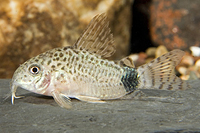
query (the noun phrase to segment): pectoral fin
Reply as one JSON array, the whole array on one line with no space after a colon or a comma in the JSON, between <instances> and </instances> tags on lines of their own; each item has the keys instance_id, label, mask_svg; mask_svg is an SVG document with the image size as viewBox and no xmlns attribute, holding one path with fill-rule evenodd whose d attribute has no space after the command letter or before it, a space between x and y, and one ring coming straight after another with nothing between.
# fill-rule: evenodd
<instances>
[{"instance_id":1,"label":"pectoral fin","mask_svg":"<svg viewBox=\"0 0 200 133\"><path fill-rule=\"evenodd\" d=\"M72 107L70 98L63 94L58 91L53 91L52 94L53 97L56 102L60 107L68 109Z\"/></svg>"},{"instance_id":2,"label":"pectoral fin","mask_svg":"<svg viewBox=\"0 0 200 133\"><path fill-rule=\"evenodd\" d=\"M88 96L79 95L77 96L76 97L76 98L82 101L84 101L92 103L105 103L105 101L103 101L100 99L96 97L92 97Z\"/></svg>"}]
</instances>

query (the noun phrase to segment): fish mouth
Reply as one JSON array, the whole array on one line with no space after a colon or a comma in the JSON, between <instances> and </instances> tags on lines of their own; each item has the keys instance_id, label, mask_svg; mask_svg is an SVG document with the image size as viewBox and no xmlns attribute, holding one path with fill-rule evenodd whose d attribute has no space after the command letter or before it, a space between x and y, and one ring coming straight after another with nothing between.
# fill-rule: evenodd
<instances>
[{"instance_id":1,"label":"fish mouth","mask_svg":"<svg viewBox=\"0 0 200 133\"><path fill-rule=\"evenodd\" d=\"M14 99L16 98L18 98L16 99L21 98L25 96L16 96L16 94L15 94L18 87L20 87L26 90L36 93L41 94L45 93L47 88L48 88L50 84L51 77L48 73L46 76L37 78L33 81L30 83L24 83L23 81L23 86L21 82L20 83L14 80L12 80L10 84L11 92L11 103L14 104Z\"/></svg>"},{"instance_id":2,"label":"fish mouth","mask_svg":"<svg viewBox=\"0 0 200 133\"><path fill-rule=\"evenodd\" d=\"M13 84L13 82L11 82L11 88L10 86L11 90L11 102L14 106L14 102L15 98L18 99L23 97L25 96L16 96L16 92L18 87L20 87L24 89L25 88L19 85ZM44 93L46 89L49 85L50 83L45 80L44 81L39 87L42 88L40 91L36 91L30 90L28 91L31 91L35 93L40 93L40 94ZM35 88L37 87L35 86L34 86ZM38 82L37 80L36 83ZM26 90L28 90L27 88Z\"/></svg>"}]
</instances>

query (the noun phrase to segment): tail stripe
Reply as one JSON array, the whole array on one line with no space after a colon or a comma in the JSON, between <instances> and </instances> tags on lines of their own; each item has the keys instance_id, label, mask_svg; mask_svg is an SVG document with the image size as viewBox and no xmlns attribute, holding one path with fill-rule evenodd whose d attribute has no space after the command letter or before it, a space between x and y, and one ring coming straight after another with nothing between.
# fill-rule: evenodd
<instances>
[{"instance_id":1,"label":"tail stripe","mask_svg":"<svg viewBox=\"0 0 200 133\"><path fill-rule=\"evenodd\" d=\"M174 74L174 70L175 66L179 63L181 59L184 54L184 52L180 50L176 49L155 59L149 63L137 68L138 75L140 75L138 88L151 89L156 89L175 90L183 90L188 88L189 86L187 82L183 81L178 77Z\"/></svg>"}]
</instances>

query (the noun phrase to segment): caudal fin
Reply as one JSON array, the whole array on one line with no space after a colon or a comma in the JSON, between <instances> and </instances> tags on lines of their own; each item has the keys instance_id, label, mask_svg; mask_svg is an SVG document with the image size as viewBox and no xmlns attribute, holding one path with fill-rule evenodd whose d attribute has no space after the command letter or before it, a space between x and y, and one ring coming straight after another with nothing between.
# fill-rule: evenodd
<instances>
[{"instance_id":1,"label":"caudal fin","mask_svg":"<svg viewBox=\"0 0 200 133\"><path fill-rule=\"evenodd\" d=\"M173 90L184 90L190 88L187 82L182 80L178 77L175 75L174 70L175 66L179 63L182 57L185 53L182 51L178 49L176 49L159 57L153 60L149 63L141 66L138 68L137 67L137 71L139 75L139 84L138 88L150 89L154 89Z\"/></svg>"}]
</instances>

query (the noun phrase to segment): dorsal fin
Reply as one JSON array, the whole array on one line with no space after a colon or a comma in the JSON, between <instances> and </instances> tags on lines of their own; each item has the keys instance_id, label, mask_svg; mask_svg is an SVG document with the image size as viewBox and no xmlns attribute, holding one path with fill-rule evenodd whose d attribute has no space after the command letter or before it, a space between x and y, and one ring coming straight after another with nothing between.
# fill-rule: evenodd
<instances>
[{"instance_id":1,"label":"dorsal fin","mask_svg":"<svg viewBox=\"0 0 200 133\"><path fill-rule=\"evenodd\" d=\"M114 54L115 50L113 35L112 36L111 31L109 27L109 23L105 14L103 13L104 14L97 15L92 19L90 23L87 27L86 29L76 42L73 47L77 49L83 50L83 49L88 51L92 53L95 53L103 57L109 57Z\"/></svg>"}]
</instances>

